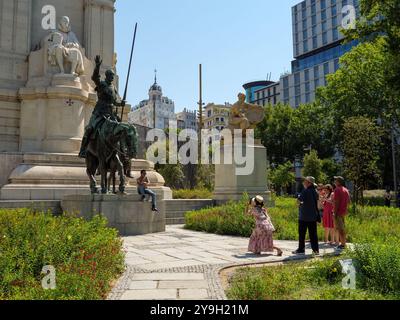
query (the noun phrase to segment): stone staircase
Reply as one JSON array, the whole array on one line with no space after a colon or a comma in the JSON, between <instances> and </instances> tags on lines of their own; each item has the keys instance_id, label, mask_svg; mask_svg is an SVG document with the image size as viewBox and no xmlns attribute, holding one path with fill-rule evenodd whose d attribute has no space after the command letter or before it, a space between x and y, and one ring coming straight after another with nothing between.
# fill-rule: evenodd
<instances>
[{"instance_id":1,"label":"stone staircase","mask_svg":"<svg viewBox=\"0 0 400 320\"><path fill-rule=\"evenodd\" d=\"M176 199L172 200L165 200L166 221L167 225L185 224L185 219L184 217L185 213L189 211L202 209L208 207L214 206L214 201L210 199L197 200L187 200Z\"/></svg>"}]
</instances>

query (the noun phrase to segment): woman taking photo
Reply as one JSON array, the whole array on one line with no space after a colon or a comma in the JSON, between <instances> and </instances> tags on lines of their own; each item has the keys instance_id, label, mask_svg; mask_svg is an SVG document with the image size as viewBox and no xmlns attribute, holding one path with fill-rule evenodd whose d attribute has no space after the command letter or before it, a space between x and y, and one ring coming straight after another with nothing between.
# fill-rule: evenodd
<instances>
[{"instance_id":1,"label":"woman taking photo","mask_svg":"<svg viewBox=\"0 0 400 320\"><path fill-rule=\"evenodd\" d=\"M259 255L263 252L272 252L276 250L278 256L282 256L283 253L282 250L274 246L273 239L273 233L275 229L267 212L267 210L264 206L264 200L261 196L257 196L250 201L249 205L246 210L247 214L252 215L256 220L256 226L250 238L249 244L248 248L249 252Z\"/></svg>"}]
</instances>

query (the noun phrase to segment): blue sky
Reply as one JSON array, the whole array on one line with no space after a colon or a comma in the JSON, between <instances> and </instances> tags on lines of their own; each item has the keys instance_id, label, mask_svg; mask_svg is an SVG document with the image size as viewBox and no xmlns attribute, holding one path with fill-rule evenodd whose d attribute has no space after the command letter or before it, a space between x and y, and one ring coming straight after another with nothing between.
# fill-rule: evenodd
<instances>
[{"instance_id":1,"label":"blue sky","mask_svg":"<svg viewBox=\"0 0 400 320\"><path fill-rule=\"evenodd\" d=\"M118 54L118 73L120 77L120 87L121 95L124 90L133 30L135 22L139 23L131 81L129 86L128 101L133 105L147 98L148 90L154 80L154 69L158 69L158 83L162 86L164 94L175 101L177 113L185 107L192 109L197 108L198 94L198 64L203 63L203 97L205 102L223 103L236 101L237 92L243 91L242 86L245 82L267 78L271 71L273 80L278 80L283 72L290 70L290 64L293 57L291 21L291 7L301 1L297 0L249 0L245 1L231 0L118 0L116 4L116 50Z\"/></svg>"}]
</instances>

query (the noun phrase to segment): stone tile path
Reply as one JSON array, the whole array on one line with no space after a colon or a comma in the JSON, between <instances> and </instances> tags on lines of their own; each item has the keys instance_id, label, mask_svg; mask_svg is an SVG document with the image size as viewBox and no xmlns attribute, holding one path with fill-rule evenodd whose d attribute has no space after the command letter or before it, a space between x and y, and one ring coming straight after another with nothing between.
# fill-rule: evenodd
<instances>
[{"instance_id":1,"label":"stone tile path","mask_svg":"<svg viewBox=\"0 0 400 320\"><path fill-rule=\"evenodd\" d=\"M181 226L168 226L166 232L141 236L123 238L126 255L126 271L110 294L109 299L114 300L174 300L178 299L191 300L211 299L218 300L226 299L218 274L222 268L239 265L266 263L298 259L290 253L297 248L297 242L291 241L275 241L276 245L284 251L283 258L267 254L260 256L256 256L247 252L248 238L216 235L186 230ZM333 249L321 247L321 254L333 253ZM312 254L309 248L306 253Z\"/></svg>"}]
</instances>

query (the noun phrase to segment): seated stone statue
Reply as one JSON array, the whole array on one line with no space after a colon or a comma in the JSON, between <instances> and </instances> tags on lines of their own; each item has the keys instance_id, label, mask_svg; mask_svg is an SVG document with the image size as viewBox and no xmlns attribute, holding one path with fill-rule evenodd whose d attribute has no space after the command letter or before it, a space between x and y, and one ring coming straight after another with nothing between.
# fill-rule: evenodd
<instances>
[{"instance_id":1,"label":"seated stone statue","mask_svg":"<svg viewBox=\"0 0 400 320\"><path fill-rule=\"evenodd\" d=\"M78 76L84 74L84 61L79 42L75 34L71 30L70 21L68 17L62 17L60 21L58 26L58 30L53 32L50 38L51 43L48 50L49 64L59 67L62 74L66 73L65 72L64 67L64 62L68 62L71 63L71 67L70 74Z\"/></svg>"},{"instance_id":2,"label":"seated stone statue","mask_svg":"<svg viewBox=\"0 0 400 320\"><path fill-rule=\"evenodd\" d=\"M238 102L232 106L231 111L229 122L230 129L239 129L243 130L243 134L245 135L247 129L253 129L263 120L265 115L264 108L258 105L254 104L249 104L245 102L246 97L242 92L238 96Z\"/></svg>"}]
</instances>

